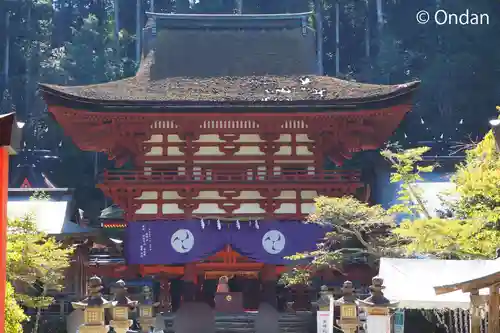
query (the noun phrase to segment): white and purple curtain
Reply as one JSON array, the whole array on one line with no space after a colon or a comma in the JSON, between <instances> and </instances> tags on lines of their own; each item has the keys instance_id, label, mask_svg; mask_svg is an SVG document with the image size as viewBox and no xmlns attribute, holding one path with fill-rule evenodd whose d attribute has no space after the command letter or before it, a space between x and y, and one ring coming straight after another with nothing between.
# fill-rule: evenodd
<instances>
[{"instance_id":1,"label":"white and purple curtain","mask_svg":"<svg viewBox=\"0 0 500 333\"><path fill-rule=\"evenodd\" d=\"M255 261L270 264L286 264L291 262L284 258L305 251L313 251L317 248L317 244L324 237L327 230L319 225L292 221L269 221L230 223L219 222L211 220L204 222L196 220L188 221L161 221L129 222L126 231L125 256L128 264L156 265L161 264L181 264L203 260L221 250L227 245L231 245L235 251Z\"/></svg>"}]
</instances>

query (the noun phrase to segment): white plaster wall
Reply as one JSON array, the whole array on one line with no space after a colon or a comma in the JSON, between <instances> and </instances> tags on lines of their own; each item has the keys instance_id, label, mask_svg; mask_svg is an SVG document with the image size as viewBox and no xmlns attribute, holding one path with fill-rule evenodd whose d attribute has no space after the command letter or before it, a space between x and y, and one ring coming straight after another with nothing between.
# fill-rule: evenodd
<instances>
[{"instance_id":1,"label":"white plaster wall","mask_svg":"<svg viewBox=\"0 0 500 333\"><path fill-rule=\"evenodd\" d=\"M163 204L162 207L162 214L168 215L169 214L182 214L184 213L182 209L179 209L178 205L174 203L169 203L171 204Z\"/></svg>"},{"instance_id":2,"label":"white plaster wall","mask_svg":"<svg viewBox=\"0 0 500 333\"><path fill-rule=\"evenodd\" d=\"M265 173L266 169L264 155L257 145L263 141L258 134L243 134L233 143L255 143L255 145L241 147L233 155L238 156L255 157L251 160L241 161L232 159L212 161L208 160L196 160L196 156L225 156L216 144L227 142L228 147L232 144L215 134L203 134L193 142L208 143L212 145L201 148L195 155L195 172L200 172L202 164L263 164L257 169ZM153 144L145 154L147 167L144 167L145 175L150 174L154 165L163 164L177 164L179 176L184 174L184 162L183 154L178 147L169 147L165 149L163 145L165 142L178 143L183 142L177 134L154 134L144 143ZM175 191L163 190L160 195L157 191L144 192L138 199L145 201L137 211L137 215L154 214L182 214L183 212L176 203L163 203L164 200L183 200ZM313 154L305 144L312 142L306 134L297 134L294 141L298 142L296 153L300 156L311 156L311 160L293 160L291 146L282 146L275 156L285 157L290 156L290 160L276 160L272 171L274 175L278 176L282 174L282 169L280 165L293 164L307 165L307 173L311 175L315 173ZM235 210L233 214L261 214L265 213L257 202L250 202L265 199L256 191L243 191L236 199L251 201L247 203L242 203L239 209ZM198 209L193 212L194 215L208 215L212 216L225 213L216 203L201 203ZM219 191L201 191L196 200L204 201L213 199L228 200L226 198L219 196ZM284 203L276 209L275 214L296 214L297 207L296 203ZM298 194L294 191L282 191L278 199L295 199ZM300 196L302 200L310 200L317 196L316 191L301 191ZM291 143L294 138L291 134L282 134L275 142L286 143ZM314 208L313 203L302 203L301 208L301 213L306 214L310 213ZM157 157L166 156L173 157L180 157L174 161L163 161ZM250 171L247 180L255 180ZM155 157L155 160L148 160L147 157ZM166 128L164 124L155 128ZM210 179L210 175L206 174L207 179ZM230 167L227 171L234 171Z\"/></svg>"},{"instance_id":3,"label":"white plaster wall","mask_svg":"<svg viewBox=\"0 0 500 333\"><path fill-rule=\"evenodd\" d=\"M158 204L150 202L156 200L160 197L156 191L149 191L144 193L136 199L145 201L135 213L141 215L158 214ZM194 215L205 216L214 216L225 213L224 209L219 208L217 203L201 203L198 208L193 213ZM253 214L258 215L266 213L260 206L258 202L247 202L241 204L239 208L234 211L234 215L243 214ZM193 199L202 201L211 200L220 200L224 201L229 199L219 195L219 191L200 191L199 195ZM176 203L161 203L161 214L182 214L183 212ZM241 191L240 195L234 198L241 200L260 200L264 199L258 191ZM276 214L296 214L297 207L295 203L283 203L275 211ZM178 200L182 199L176 191L162 191L160 201L165 200ZM275 199L287 199L291 200L295 199L297 195L296 191L287 190L282 192ZM300 205L302 214L308 214L314 211L314 203L303 203ZM316 191L301 191L300 196L302 200L310 200L318 195Z\"/></svg>"},{"instance_id":4,"label":"white plaster wall","mask_svg":"<svg viewBox=\"0 0 500 333\"><path fill-rule=\"evenodd\" d=\"M301 206L301 210L302 214L311 214L315 212L315 207L314 203L302 203Z\"/></svg>"},{"instance_id":5,"label":"white plaster wall","mask_svg":"<svg viewBox=\"0 0 500 333\"><path fill-rule=\"evenodd\" d=\"M178 135L172 134L167 135L157 134L153 134L145 143L149 144L153 143L158 145L153 145L144 153L145 157L176 156L184 156L178 147L167 147L166 152L162 145L165 142L178 143L183 142ZM215 146L208 146L200 147L199 151L194 154L194 156L224 156L224 153L216 145L225 141L215 134L202 134L198 140L194 140L195 143L209 143ZM234 156L264 156L265 154L259 150L258 143L263 142L257 134L242 134L238 139L233 142L238 143L255 143L255 146L247 146L241 147L235 152ZM305 145L297 145L297 155L304 156L313 156L313 152ZM293 153L291 146L283 146L274 156L289 156ZM281 134L279 138L273 142L288 143L292 142L292 134ZM312 142L305 133L295 135L297 143L301 143ZM303 160L299 163L305 163ZM230 145L228 141L228 146Z\"/></svg>"}]
</instances>

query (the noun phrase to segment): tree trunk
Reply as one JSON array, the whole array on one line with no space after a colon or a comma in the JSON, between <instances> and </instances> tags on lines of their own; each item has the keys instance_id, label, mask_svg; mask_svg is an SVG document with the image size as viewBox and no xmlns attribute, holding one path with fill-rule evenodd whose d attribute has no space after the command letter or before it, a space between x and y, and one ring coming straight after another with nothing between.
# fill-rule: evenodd
<instances>
[{"instance_id":1,"label":"tree trunk","mask_svg":"<svg viewBox=\"0 0 500 333\"><path fill-rule=\"evenodd\" d=\"M377 15L377 19L379 30L382 30L384 24L383 9L382 4L382 0L376 0Z\"/></svg>"},{"instance_id":2,"label":"tree trunk","mask_svg":"<svg viewBox=\"0 0 500 333\"><path fill-rule=\"evenodd\" d=\"M337 77L340 73L340 33L339 29L340 23L340 7L339 0L337 0L335 4L335 13L336 17L335 21L336 27L336 70L336 75Z\"/></svg>"},{"instance_id":3,"label":"tree trunk","mask_svg":"<svg viewBox=\"0 0 500 333\"><path fill-rule=\"evenodd\" d=\"M31 32L31 23L32 25L31 14L32 8L31 3L28 3L28 10L26 23L27 25L27 52L25 62L26 69L25 78L25 107L24 114L28 123L25 130L29 127L29 118L30 102L31 100L30 95L31 91L30 87L31 79L31 68L32 50L31 43L32 39Z\"/></svg>"},{"instance_id":4,"label":"tree trunk","mask_svg":"<svg viewBox=\"0 0 500 333\"><path fill-rule=\"evenodd\" d=\"M371 54L371 49L370 30L369 10L369 0L365 0L366 7L365 26L365 56L369 61Z\"/></svg>"},{"instance_id":5,"label":"tree trunk","mask_svg":"<svg viewBox=\"0 0 500 333\"><path fill-rule=\"evenodd\" d=\"M243 12L243 0L236 0L236 13L241 15Z\"/></svg>"},{"instance_id":6,"label":"tree trunk","mask_svg":"<svg viewBox=\"0 0 500 333\"><path fill-rule=\"evenodd\" d=\"M136 60L137 66L139 66L141 58L141 36L142 38L141 29L141 0L136 0Z\"/></svg>"},{"instance_id":7,"label":"tree trunk","mask_svg":"<svg viewBox=\"0 0 500 333\"><path fill-rule=\"evenodd\" d=\"M38 306L35 318L35 322L33 328L32 333L38 333L39 326L41 315L41 306ZM42 292L42 298L46 296L46 289L47 289L44 285Z\"/></svg>"},{"instance_id":8,"label":"tree trunk","mask_svg":"<svg viewBox=\"0 0 500 333\"><path fill-rule=\"evenodd\" d=\"M115 40L118 44L120 28L119 19L119 0L114 0L114 24L114 34Z\"/></svg>"},{"instance_id":9,"label":"tree trunk","mask_svg":"<svg viewBox=\"0 0 500 333\"><path fill-rule=\"evenodd\" d=\"M5 89L8 89L9 75L9 70L10 62L9 64L10 44L10 33L9 29L10 23L10 12L6 9L5 16L5 38L4 59L4 75Z\"/></svg>"},{"instance_id":10,"label":"tree trunk","mask_svg":"<svg viewBox=\"0 0 500 333\"><path fill-rule=\"evenodd\" d=\"M314 0L315 18L316 26L317 59L318 71L318 75L324 75L323 60L323 24L322 9L323 9L321 0Z\"/></svg>"}]
</instances>

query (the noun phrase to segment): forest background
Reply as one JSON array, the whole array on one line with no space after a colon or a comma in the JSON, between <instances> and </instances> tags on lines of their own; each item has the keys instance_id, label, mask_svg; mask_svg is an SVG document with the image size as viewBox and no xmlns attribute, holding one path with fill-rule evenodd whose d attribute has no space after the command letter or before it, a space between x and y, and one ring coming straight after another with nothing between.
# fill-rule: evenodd
<instances>
[{"instance_id":1,"label":"forest background","mask_svg":"<svg viewBox=\"0 0 500 333\"><path fill-rule=\"evenodd\" d=\"M500 90L499 73L500 45L491 40L500 33L500 24L496 14L500 12L500 2L485 0L472 1L455 0L243 0L242 13L271 13L304 12L321 7L323 27L323 62L325 74L363 82L390 84L398 84L417 79L423 82L415 99L413 111L399 128L395 140L410 146L418 141L434 141L441 140L467 143L483 135L488 128L488 119L494 116ZM0 60L1 66L0 89L1 97L0 112L5 113L15 109L21 119L27 123L24 130L25 148L40 150L58 156L53 165L45 165L56 185L79 189L76 195L86 197L100 194L94 187L97 173L109 164L105 157L79 151L48 117L46 106L37 93L37 82L77 85L105 82L133 75L137 67L136 37L144 25L153 0L5 0L0 3ZM154 11L169 13L235 13L240 0L154 0ZM489 25L454 25L418 24L416 18L417 11L426 10L431 14L440 8L449 13L484 13L489 15ZM70 174L63 170L74 170Z\"/></svg>"}]
</instances>

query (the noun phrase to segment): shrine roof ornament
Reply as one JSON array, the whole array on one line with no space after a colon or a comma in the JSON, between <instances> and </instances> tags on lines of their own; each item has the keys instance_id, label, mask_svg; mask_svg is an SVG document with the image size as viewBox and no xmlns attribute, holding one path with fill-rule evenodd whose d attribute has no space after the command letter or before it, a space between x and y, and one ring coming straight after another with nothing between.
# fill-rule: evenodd
<instances>
[{"instance_id":1,"label":"shrine roof ornament","mask_svg":"<svg viewBox=\"0 0 500 333\"><path fill-rule=\"evenodd\" d=\"M269 27L284 28L299 24L300 25L308 19L314 12L269 14L182 14L146 12L148 18L154 19L157 27L177 27L196 28L200 27L207 28L215 27L234 28L238 29L245 28L256 28Z\"/></svg>"},{"instance_id":2,"label":"shrine roof ornament","mask_svg":"<svg viewBox=\"0 0 500 333\"><path fill-rule=\"evenodd\" d=\"M34 164L28 163L22 163L24 164L19 164L13 168L10 177L10 187L17 188L35 188L39 189L56 188L56 187L49 179L46 173L40 170L41 169Z\"/></svg>"}]
</instances>

